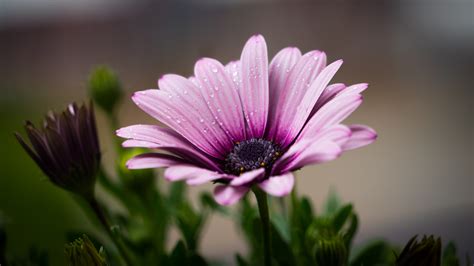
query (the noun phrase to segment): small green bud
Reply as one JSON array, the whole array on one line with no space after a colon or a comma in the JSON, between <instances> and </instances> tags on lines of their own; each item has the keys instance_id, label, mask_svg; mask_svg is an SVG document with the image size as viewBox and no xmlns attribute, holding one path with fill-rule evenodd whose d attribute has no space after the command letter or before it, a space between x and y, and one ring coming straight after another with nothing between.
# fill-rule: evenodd
<instances>
[{"instance_id":1,"label":"small green bud","mask_svg":"<svg viewBox=\"0 0 474 266\"><path fill-rule=\"evenodd\" d=\"M316 241L314 253L316 265L321 266L346 266L348 259L348 253L343 238L339 235L328 238L321 238Z\"/></svg>"},{"instance_id":2,"label":"small green bud","mask_svg":"<svg viewBox=\"0 0 474 266\"><path fill-rule=\"evenodd\" d=\"M83 237L79 238L72 242L66 245L64 250L66 258L67 265L72 266L103 266L107 265L105 258L97 250L93 244L85 234Z\"/></svg>"},{"instance_id":3,"label":"small green bud","mask_svg":"<svg viewBox=\"0 0 474 266\"><path fill-rule=\"evenodd\" d=\"M108 113L112 113L115 107L120 100L122 96L122 90L120 82L116 74L108 68L104 66L99 66L93 70L89 78L89 92L92 98L97 104L101 108Z\"/></svg>"},{"instance_id":4,"label":"small green bud","mask_svg":"<svg viewBox=\"0 0 474 266\"><path fill-rule=\"evenodd\" d=\"M441 261L441 239L437 238L435 239L432 235L428 237L424 236L420 242L417 241L417 235L411 238L402 251L398 257L396 261L396 266L406 266L429 265L440 265Z\"/></svg>"}]
</instances>

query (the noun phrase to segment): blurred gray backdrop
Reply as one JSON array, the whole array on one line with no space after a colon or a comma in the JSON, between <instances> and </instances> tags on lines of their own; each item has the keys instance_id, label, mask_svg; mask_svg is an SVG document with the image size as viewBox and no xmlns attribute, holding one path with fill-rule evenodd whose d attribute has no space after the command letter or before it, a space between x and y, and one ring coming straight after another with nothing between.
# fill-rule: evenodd
<instances>
[{"instance_id":1,"label":"blurred gray backdrop","mask_svg":"<svg viewBox=\"0 0 474 266\"><path fill-rule=\"evenodd\" d=\"M92 66L106 63L118 72L128 92L120 113L121 125L154 122L131 103L128 97L133 91L156 87L157 78L166 73L191 74L196 60L203 56L215 58L223 62L239 58L244 43L253 33L262 33L267 40L270 57L285 46L297 46L303 51L318 49L326 52L330 61L344 58L344 64L333 81L348 83L367 82L371 85L366 92L364 104L349 118L349 122L369 124L379 132L379 138L375 144L346 154L334 162L306 168L298 173L297 186L299 193L309 195L319 208L330 188L334 188L344 200L353 202L362 220L357 242L381 236L400 244L406 242L414 234L435 234L458 243L460 253L470 252L474 256L474 140L473 136L474 2L469 0L401 1L279 1L221 0L209 1L60 0L0 0L0 115L2 125L0 131L0 210L7 218L8 252L16 256L23 256L31 244L51 251L54 265L62 265L62 249L65 239L64 232L72 230L91 230L91 225L69 195L46 182L37 168L15 142L11 132L21 130L25 118L37 122L48 109L61 109L69 102L86 98L86 78ZM234 252L246 250L230 220L215 216L208 227L203 246L204 254L210 257L231 262ZM110 148L112 130L98 113L105 160L110 162L114 158ZM212 190L211 185L191 190Z\"/></svg>"}]
</instances>

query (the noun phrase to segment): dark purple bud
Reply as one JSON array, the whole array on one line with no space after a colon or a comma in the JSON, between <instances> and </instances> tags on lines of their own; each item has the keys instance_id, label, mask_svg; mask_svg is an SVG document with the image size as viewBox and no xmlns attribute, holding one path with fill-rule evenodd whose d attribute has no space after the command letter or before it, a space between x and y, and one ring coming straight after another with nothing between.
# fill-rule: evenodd
<instances>
[{"instance_id":1,"label":"dark purple bud","mask_svg":"<svg viewBox=\"0 0 474 266\"><path fill-rule=\"evenodd\" d=\"M41 128L36 128L31 122L27 121L25 127L30 145L16 132L15 135L19 142L28 154L53 183L62 188L89 198L93 195L95 180L97 173L99 169L101 156L93 107L91 102L88 107L84 103L81 107L72 102L67 109L60 113L49 112L45 118Z\"/></svg>"}]
</instances>

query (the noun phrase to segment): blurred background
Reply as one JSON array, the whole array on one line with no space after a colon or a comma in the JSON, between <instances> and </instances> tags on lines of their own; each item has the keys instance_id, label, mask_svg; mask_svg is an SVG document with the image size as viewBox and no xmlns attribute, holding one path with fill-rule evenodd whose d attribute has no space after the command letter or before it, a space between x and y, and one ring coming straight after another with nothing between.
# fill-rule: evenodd
<instances>
[{"instance_id":1,"label":"blurred background","mask_svg":"<svg viewBox=\"0 0 474 266\"><path fill-rule=\"evenodd\" d=\"M24 256L31 244L51 252L52 265L63 265L63 247L67 231L90 230L92 226L71 196L50 184L14 139L12 132L22 131L23 121L29 119L37 123L48 109L60 110L69 102L87 98L86 79L92 67L99 64L108 64L119 74L128 93L120 112L120 125L153 122L150 118L133 105L128 96L134 91L156 87L157 78L166 73L191 74L196 60L203 56L215 58L223 62L239 58L244 43L253 33L262 33L267 40L270 58L279 50L287 46L297 46L303 51L318 49L326 52L330 61L342 58L345 63L333 81L347 83L368 82L371 86L365 93L365 103L349 118L349 122L369 124L379 132L379 138L375 144L346 154L337 160L323 165L308 167L298 173L297 188L300 194L308 195L320 207L330 188L334 188L344 200L353 202L361 218L361 226L357 239L359 243L375 237L382 237L399 244L405 243L413 234L434 234L457 243L461 256L467 252L474 256L474 136L473 132L474 4L473 0L333 1L209 0L205 1L63 0L0 0L0 164L0 211L6 218L8 238L7 253L14 258ZM230 219L214 216L204 238L203 253L209 257L232 262L234 252L246 250ZM113 130L106 122L103 114L97 113L105 161L113 160L111 141ZM210 185L192 189L193 192L213 189Z\"/></svg>"}]
</instances>

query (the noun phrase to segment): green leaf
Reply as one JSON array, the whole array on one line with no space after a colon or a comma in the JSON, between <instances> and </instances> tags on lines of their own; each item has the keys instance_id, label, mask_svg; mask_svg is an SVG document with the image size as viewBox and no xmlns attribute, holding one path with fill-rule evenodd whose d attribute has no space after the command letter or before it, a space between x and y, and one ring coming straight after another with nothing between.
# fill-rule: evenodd
<instances>
[{"instance_id":1,"label":"green leaf","mask_svg":"<svg viewBox=\"0 0 474 266\"><path fill-rule=\"evenodd\" d=\"M221 205L217 204L212 195L206 192L202 192L200 196L200 201L203 208L209 208L210 210L218 212L224 215L229 215L230 213L228 209Z\"/></svg>"},{"instance_id":2,"label":"green leaf","mask_svg":"<svg viewBox=\"0 0 474 266\"><path fill-rule=\"evenodd\" d=\"M332 222L335 232L339 232L342 228L352 213L353 206L351 205L353 204L347 204L337 210L337 211L334 216Z\"/></svg>"},{"instance_id":3,"label":"green leaf","mask_svg":"<svg viewBox=\"0 0 474 266\"><path fill-rule=\"evenodd\" d=\"M183 201L185 197L186 185L183 181L178 181L180 182L175 182L171 183L170 187L170 191L168 199L170 205L170 209L174 209L183 202Z\"/></svg>"},{"instance_id":4,"label":"green leaf","mask_svg":"<svg viewBox=\"0 0 474 266\"><path fill-rule=\"evenodd\" d=\"M314 217L312 205L310 200L306 197L298 198L295 190L293 190L291 194L290 224L291 244L292 249L297 261L297 265L313 265L313 259L311 247L306 244L306 234L315 217Z\"/></svg>"},{"instance_id":5,"label":"green leaf","mask_svg":"<svg viewBox=\"0 0 474 266\"><path fill-rule=\"evenodd\" d=\"M169 265L188 265L187 254L186 247L183 241L181 239L175 246L169 258Z\"/></svg>"},{"instance_id":6,"label":"green leaf","mask_svg":"<svg viewBox=\"0 0 474 266\"><path fill-rule=\"evenodd\" d=\"M291 247L288 242L284 239L276 228L274 224L272 224L271 229L271 236L272 248L273 256L280 266L284 266L286 265L291 266L296 264L296 261L293 253Z\"/></svg>"},{"instance_id":7,"label":"green leaf","mask_svg":"<svg viewBox=\"0 0 474 266\"><path fill-rule=\"evenodd\" d=\"M350 266L359 266L380 265L394 265L394 257L393 251L390 245L386 242L382 240L376 240L366 245L357 252L356 253L351 261Z\"/></svg>"},{"instance_id":8,"label":"green leaf","mask_svg":"<svg viewBox=\"0 0 474 266\"><path fill-rule=\"evenodd\" d=\"M207 266L208 264L204 258L196 253L192 253L189 258L190 265L195 266Z\"/></svg>"},{"instance_id":9,"label":"green leaf","mask_svg":"<svg viewBox=\"0 0 474 266\"><path fill-rule=\"evenodd\" d=\"M299 214L301 225L301 226L306 227L307 227L311 224L314 217L314 213L310 199L306 197L302 197L300 201L299 208Z\"/></svg>"},{"instance_id":10,"label":"green leaf","mask_svg":"<svg viewBox=\"0 0 474 266\"><path fill-rule=\"evenodd\" d=\"M238 266L249 266L249 265L241 255L237 253L235 256L235 260Z\"/></svg>"},{"instance_id":11,"label":"green leaf","mask_svg":"<svg viewBox=\"0 0 474 266\"><path fill-rule=\"evenodd\" d=\"M323 211L323 215L326 216L330 216L334 214L340 207L341 205L341 201L338 195L335 191L334 189L331 189L324 205Z\"/></svg>"},{"instance_id":12,"label":"green leaf","mask_svg":"<svg viewBox=\"0 0 474 266\"><path fill-rule=\"evenodd\" d=\"M460 264L459 260L456 253L456 247L454 243L453 242L449 242L445 248L443 252L442 261L442 266L459 266Z\"/></svg>"},{"instance_id":13,"label":"green leaf","mask_svg":"<svg viewBox=\"0 0 474 266\"><path fill-rule=\"evenodd\" d=\"M254 247L260 246L256 237L254 225L254 220L258 218L258 213L257 209L252 206L249 201L248 197L245 197L242 201L239 210L237 218L239 219L240 228L244 234L248 246L250 250L254 250Z\"/></svg>"},{"instance_id":14,"label":"green leaf","mask_svg":"<svg viewBox=\"0 0 474 266\"><path fill-rule=\"evenodd\" d=\"M201 233L202 225L204 221L202 216L194 211L189 203L183 201L179 208L176 219L177 219L177 226L183 237L186 242L187 246L190 250L196 250L198 246L198 241Z\"/></svg>"},{"instance_id":15,"label":"green leaf","mask_svg":"<svg viewBox=\"0 0 474 266\"><path fill-rule=\"evenodd\" d=\"M352 243L352 241L358 229L358 217L356 214L352 213L349 218L349 221L350 223L346 231L346 232L343 233L343 237L348 251L350 252Z\"/></svg>"},{"instance_id":16,"label":"green leaf","mask_svg":"<svg viewBox=\"0 0 474 266\"><path fill-rule=\"evenodd\" d=\"M278 213L272 213L271 217L271 221L273 225L278 232L281 236L286 242L289 242L291 238L290 233L288 222L283 215L282 215Z\"/></svg>"}]
</instances>

